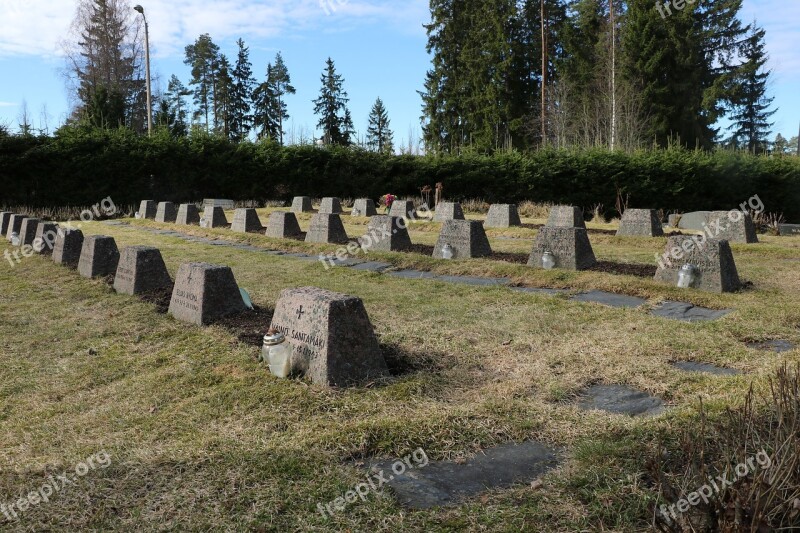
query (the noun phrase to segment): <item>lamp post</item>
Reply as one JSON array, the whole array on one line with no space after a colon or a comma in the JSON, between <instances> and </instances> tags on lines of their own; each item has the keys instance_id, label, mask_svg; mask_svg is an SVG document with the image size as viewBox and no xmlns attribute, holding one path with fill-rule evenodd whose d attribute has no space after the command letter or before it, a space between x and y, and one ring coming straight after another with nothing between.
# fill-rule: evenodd
<instances>
[{"instance_id":1,"label":"lamp post","mask_svg":"<svg viewBox=\"0 0 800 533\"><path fill-rule=\"evenodd\" d=\"M144 19L145 29L145 44L146 66L146 85L147 107L147 118L148 136L152 136L152 116L151 93L150 62L149 39L149 30L147 20L144 12L144 8L140 5L134 6L134 10L140 13Z\"/></svg>"}]
</instances>

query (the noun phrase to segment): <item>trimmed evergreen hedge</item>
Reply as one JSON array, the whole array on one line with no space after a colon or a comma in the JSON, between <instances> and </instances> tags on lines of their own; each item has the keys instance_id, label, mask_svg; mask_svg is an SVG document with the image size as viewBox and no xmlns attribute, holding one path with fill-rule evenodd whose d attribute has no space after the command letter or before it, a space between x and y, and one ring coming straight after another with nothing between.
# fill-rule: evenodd
<instances>
[{"instance_id":1,"label":"trimmed evergreen hedge","mask_svg":"<svg viewBox=\"0 0 800 533\"><path fill-rule=\"evenodd\" d=\"M770 213L783 213L788 220L800 220L800 158L753 156L744 153L691 151L682 149L643 151L632 154L599 150L546 150L523 154L513 153L490 156L468 155L453 157L385 156L363 151L297 146L283 148L271 143L232 143L216 137L202 135L176 139L160 133L149 139L129 132L63 128L56 137L0 137L0 204L45 207L94 204L109 195L118 205L138 203L142 199L189 201L213 197L243 200L288 199L295 195L377 198L383 194L418 195L420 187L443 182L447 199L482 198L490 202L548 201L589 207L601 203L612 216L618 192L630 196L630 207L686 211L734 208L757 193Z\"/></svg>"}]
</instances>

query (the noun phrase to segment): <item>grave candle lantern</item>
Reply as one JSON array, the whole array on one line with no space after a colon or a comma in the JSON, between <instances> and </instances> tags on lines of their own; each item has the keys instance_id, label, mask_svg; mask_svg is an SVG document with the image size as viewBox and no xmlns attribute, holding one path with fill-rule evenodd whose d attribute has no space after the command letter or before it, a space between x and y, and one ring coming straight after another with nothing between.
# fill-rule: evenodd
<instances>
[{"instance_id":1,"label":"grave candle lantern","mask_svg":"<svg viewBox=\"0 0 800 533\"><path fill-rule=\"evenodd\" d=\"M360 212L358 208L354 208L352 212L352 216L356 217L361 216Z\"/></svg>"},{"instance_id":2,"label":"grave candle lantern","mask_svg":"<svg viewBox=\"0 0 800 533\"><path fill-rule=\"evenodd\" d=\"M690 288L694 283L696 279L696 269L693 265L689 264L685 264L678 273L677 287L682 288Z\"/></svg>"},{"instance_id":3,"label":"grave candle lantern","mask_svg":"<svg viewBox=\"0 0 800 533\"><path fill-rule=\"evenodd\" d=\"M291 372L291 348L286 342L285 336L281 333L275 330L271 329L264 338L264 343L261 357L262 361L267 362L271 373L279 378L288 378Z\"/></svg>"},{"instance_id":4,"label":"grave candle lantern","mask_svg":"<svg viewBox=\"0 0 800 533\"><path fill-rule=\"evenodd\" d=\"M543 269L549 270L555 268L556 264L556 260L555 256L552 252L548 250L543 253L541 260Z\"/></svg>"},{"instance_id":5,"label":"grave candle lantern","mask_svg":"<svg viewBox=\"0 0 800 533\"><path fill-rule=\"evenodd\" d=\"M18 232L14 231L11 235L11 242L12 246L19 246L20 244L20 240Z\"/></svg>"},{"instance_id":6,"label":"grave candle lantern","mask_svg":"<svg viewBox=\"0 0 800 533\"><path fill-rule=\"evenodd\" d=\"M208 224L205 218L206 217L201 217L199 224L201 228L207 228Z\"/></svg>"},{"instance_id":7,"label":"grave candle lantern","mask_svg":"<svg viewBox=\"0 0 800 533\"><path fill-rule=\"evenodd\" d=\"M454 254L454 252L452 246L448 243L447 243L443 246L442 251L442 255L443 259L449 260L453 258Z\"/></svg>"}]
</instances>

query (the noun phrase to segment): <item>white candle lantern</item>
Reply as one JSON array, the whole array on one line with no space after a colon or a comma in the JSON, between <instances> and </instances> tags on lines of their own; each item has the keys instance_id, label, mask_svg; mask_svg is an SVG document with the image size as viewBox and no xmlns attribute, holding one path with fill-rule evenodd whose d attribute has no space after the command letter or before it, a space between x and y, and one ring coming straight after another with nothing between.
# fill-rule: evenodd
<instances>
[{"instance_id":1,"label":"white candle lantern","mask_svg":"<svg viewBox=\"0 0 800 533\"><path fill-rule=\"evenodd\" d=\"M697 277L697 268L690 264L683 265L678 273L677 287L686 289L692 287Z\"/></svg>"},{"instance_id":2,"label":"white candle lantern","mask_svg":"<svg viewBox=\"0 0 800 533\"><path fill-rule=\"evenodd\" d=\"M261 355L261 360L269 365L270 372L278 378L287 378L291 373L291 355L292 351L286 340L285 336L281 333L276 331L271 330L264 338L264 343Z\"/></svg>"},{"instance_id":3,"label":"white candle lantern","mask_svg":"<svg viewBox=\"0 0 800 533\"><path fill-rule=\"evenodd\" d=\"M541 261L543 269L548 270L555 268L556 264L556 257L551 251L547 250L542 255Z\"/></svg>"},{"instance_id":4,"label":"white candle lantern","mask_svg":"<svg viewBox=\"0 0 800 533\"><path fill-rule=\"evenodd\" d=\"M14 231L11 235L11 240L12 246L18 246L20 245L20 241L18 232Z\"/></svg>"},{"instance_id":5,"label":"white candle lantern","mask_svg":"<svg viewBox=\"0 0 800 533\"><path fill-rule=\"evenodd\" d=\"M454 251L452 247L449 243L445 243L442 249L442 258L448 260L453 259L454 255Z\"/></svg>"}]
</instances>

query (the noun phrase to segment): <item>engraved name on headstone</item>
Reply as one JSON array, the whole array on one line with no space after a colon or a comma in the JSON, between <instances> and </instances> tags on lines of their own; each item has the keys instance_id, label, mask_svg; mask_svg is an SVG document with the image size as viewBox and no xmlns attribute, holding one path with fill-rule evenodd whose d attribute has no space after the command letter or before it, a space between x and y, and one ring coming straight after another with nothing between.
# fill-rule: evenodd
<instances>
[{"instance_id":1,"label":"engraved name on headstone","mask_svg":"<svg viewBox=\"0 0 800 533\"><path fill-rule=\"evenodd\" d=\"M545 226L539 229L527 265L536 268L543 268L542 257L546 251L550 251L554 256L556 268L571 270L584 270L590 268L597 262L585 228L549 227Z\"/></svg>"},{"instance_id":2,"label":"engraved name on headstone","mask_svg":"<svg viewBox=\"0 0 800 533\"><path fill-rule=\"evenodd\" d=\"M187 263L180 266L176 276L175 283L168 312L178 320L197 325L205 325L227 316L245 311L246 307L233 274L230 267L205 263Z\"/></svg>"},{"instance_id":3,"label":"engraved name on headstone","mask_svg":"<svg viewBox=\"0 0 800 533\"><path fill-rule=\"evenodd\" d=\"M656 280L673 285L677 284L679 272L684 265L688 264L695 267L695 281L690 287L713 292L734 292L741 288L741 283L730 246L727 240L703 239L698 236L683 236L669 237L666 247L664 257L669 259L660 261L655 277Z\"/></svg>"}]
</instances>

